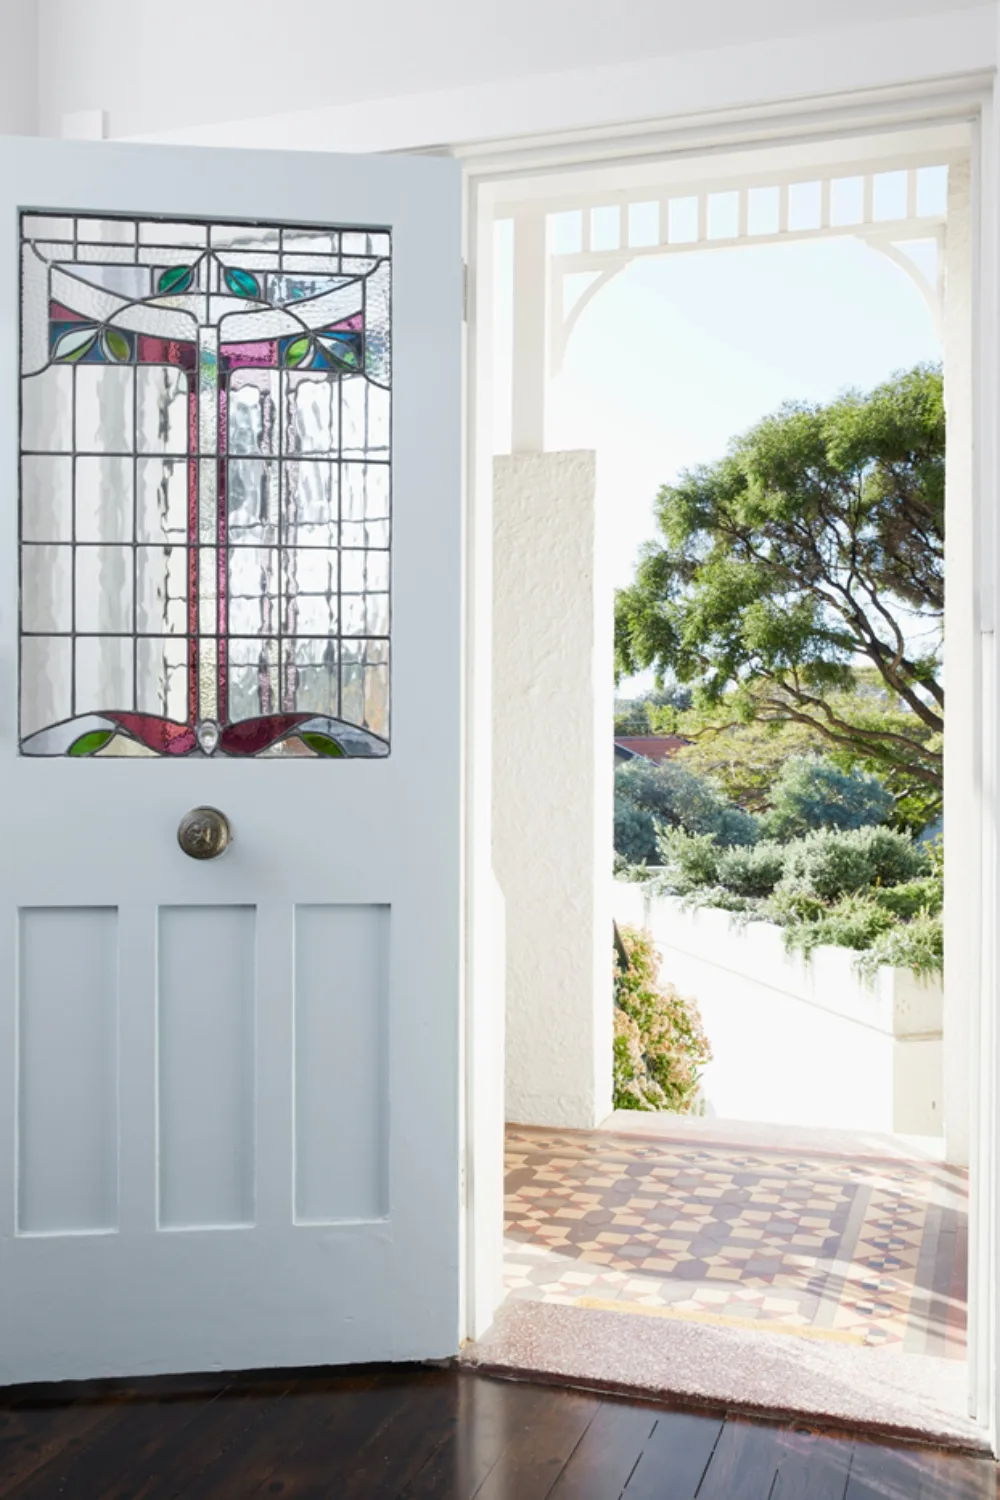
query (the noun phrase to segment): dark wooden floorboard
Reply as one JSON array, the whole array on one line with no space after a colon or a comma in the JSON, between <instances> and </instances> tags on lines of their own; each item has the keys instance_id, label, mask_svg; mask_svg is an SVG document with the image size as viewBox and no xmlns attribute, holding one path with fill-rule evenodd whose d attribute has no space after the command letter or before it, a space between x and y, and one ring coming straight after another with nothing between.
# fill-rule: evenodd
<instances>
[{"instance_id":1,"label":"dark wooden floorboard","mask_svg":"<svg viewBox=\"0 0 1000 1500\"><path fill-rule=\"evenodd\" d=\"M388 1366L335 1371L290 1371L28 1387L0 1392L0 1500L310 1500L997 1500L997 1466L986 1460L814 1431L804 1426L683 1410L545 1386L495 1380L457 1369Z\"/></svg>"},{"instance_id":2,"label":"dark wooden floorboard","mask_svg":"<svg viewBox=\"0 0 1000 1500\"><path fill-rule=\"evenodd\" d=\"M590 1426L601 1404L598 1398L580 1392L546 1390L546 1400L539 1403L534 1412L512 1422L505 1448L475 1495L476 1500L546 1500L565 1466Z\"/></svg>"},{"instance_id":3,"label":"dark wooden floorboard","mask_svg":"<svg viewBox=\"0 0 1000 1500\"><path fill-rule=\"evenodd\" d=\"M657 1424L659 1413L652 1405L608 1401L602 1404L551 1490L551 1500L618 1500L623 1493Z\"/></svg>"},{"instance_id":4,"label":"dark wooden floorboard","mask_svg":"<svg viewBox=\"0 0 1000 1500\"><path fill-rule=\"evenodd\" d=\"M689 1500L696 1494L722 1432L724 1421L723 1417L682 1411L665 1414L657 1421L624 1491L624 1500Z\"/></svg>"}]
</instances>

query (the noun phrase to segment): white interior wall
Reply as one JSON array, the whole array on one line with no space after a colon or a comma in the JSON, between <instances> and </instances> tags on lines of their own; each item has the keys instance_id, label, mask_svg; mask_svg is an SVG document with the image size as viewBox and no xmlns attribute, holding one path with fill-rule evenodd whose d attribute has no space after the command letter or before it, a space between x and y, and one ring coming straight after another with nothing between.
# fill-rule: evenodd
<instances>
[{"instance_id":1,"label":"white interior wall","mask_svg":"<svg viewBox=\"0 0 1000 1500\"><path fill-rule=\"evenodd\" d=\"M661 0L510 0L502 7L436 0L431 11L390 0L377 7L322 6L315 0L287 0L278 12L262 0L244 0L239 8L176 0L168 12L146 0L37 0L41 56L39 107L43 133L63 134L62 117L103 109L111 137L150 137L242 146L356 150L409 148L708 111L946 76L992 67L996 51L995 5L956 0L711 0L697 7Z\"/></svg>"},{"instance_id":2,"label":"white interior wall","mask_svg":"<svg viewBox=\"0 0 1000 1500\"><path fill-rule=\"evenodd\" d=\"M0 134L18 135L35 134L38 127L38 90L39 68L36 0L0 0Z\"/></svg>"}]
</instances>

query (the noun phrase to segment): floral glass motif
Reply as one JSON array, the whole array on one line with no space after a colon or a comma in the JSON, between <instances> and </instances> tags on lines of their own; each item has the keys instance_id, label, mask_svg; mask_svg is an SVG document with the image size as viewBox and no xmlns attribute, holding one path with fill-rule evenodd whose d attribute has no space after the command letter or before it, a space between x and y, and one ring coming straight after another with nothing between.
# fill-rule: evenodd
<instances>
[{"instance_id":1,"label":"floral glass motif","mask_svg":"<svg viewBox=\"0 0 1000 1500\"><path fill-rule=\"evenodd\" d=\"M390 615L390 235L382 230L28 213L22 215L21 446L21 752L30 755L110 756L373 757L388 754Z\"/></svg>"}]
</instances>

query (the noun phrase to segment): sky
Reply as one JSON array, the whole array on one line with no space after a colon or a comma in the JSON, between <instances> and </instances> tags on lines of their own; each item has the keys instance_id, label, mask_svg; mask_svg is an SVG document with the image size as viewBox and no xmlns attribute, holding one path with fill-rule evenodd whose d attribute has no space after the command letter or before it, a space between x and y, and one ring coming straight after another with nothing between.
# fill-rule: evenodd
<instances>
[{"instance_id":1,"label":"sky","mask_svg":"<svg viewBox=\"0 0 1000 1500\"><path fill-rule=\"evenodd\" d=\"M942 357L930 310L917 285L903 269L853 236L685 253L636 260L604 287L584 310L570 338L562 373L550 383L546 433L547 449L596 448L599 502L611 551L610 566L616 588L631 582L640 545L656 534L651 508L660 484L672 482L684 468L722 457L730 440L788 400L827 401L848 388L870 389L897 371ZM509 408L504 401L503 374L510 361L500 338L495 443L498 453L509 449ZM498 236L498 273L504 285L505 236Z\"/></svg>"}]
</instances>

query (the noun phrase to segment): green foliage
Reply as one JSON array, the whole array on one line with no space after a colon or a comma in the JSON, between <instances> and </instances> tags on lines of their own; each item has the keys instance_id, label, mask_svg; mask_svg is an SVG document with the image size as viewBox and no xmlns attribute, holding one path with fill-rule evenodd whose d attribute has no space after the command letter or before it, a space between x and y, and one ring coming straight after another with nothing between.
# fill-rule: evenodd
<instances>
[{"instance_id":1,"label":"green foliage","mask_svg":"<svg viewBox=\"0 0 1000 1500\"><path fill-rule=\"evenodd\" d=\"M906 835L883 827L841 831L818 831L786 846L784 882L789 886L805 894L829 901L873 885L893 886L929 873L930 866L927 854Z\"/></svg>"},{"instance_id":2,"label":"green foliage","mask_svg":"<svg viewBox=\"0 0 1000 1500\"><path fill-rule=\"evenodd\" d=\"M940 806L944 693L940 681L940 626L943 618L945 421L941 369L922 365L891 380L865 397L852 392L825 406L789 404L734 442L722 461L687 472L657 496L658 542L646 546L633 584L616 599L616 666L622 676L650 667L694 689L693 714L716 732L732 723L797 724L863 769L884 771L898 807L911 796L907 826L923 826ZM884 702L864 701L860 661L880 688ZM927 649L913 647L913 614L921 615ZM699 731L689 720L677 732Z\"/></svg>"},{"instance_id":3,"label":"green foliage","mask_svg":"<svg viewBox=\"0 0 1000 1500\"><path fill-rule=\"evenodd\" d=\"M761 842L755 846L728 850L722 853L718 859L717 876L720 885L739 896L762 897L770 895L784 875L785 851L781 845L770 842Z\"/></svg>"},{"instance_id":4,"label":"green foliage","mask_svg":"<svg viewBox=\"0 0 1000 1500\"><path fill-rule=\"evenodd\" d=\"M615 999L613 1061L615 1109L691 1111L696 1101L701 1068L711 1059L711 1050L704 1033L698 1008L694 1000L682 998L671 984L664 986L659 979L660 960L648 932L624 926L620 932L629 963L624 969L619 954L615 955L614 984Z\"/></svg>"},{"instance_id":5,"label":"green foliage","mask_svg":"<svg viewBox=\"0 0 1000 1500\"><path fill-rule=\"evenodd\" d=\"M862 972L871 975L881 965L910 969L920 977L929 978L940 976L943 970L944 952L943 918L930 912L922 912L904 924L896 924L879 936L869 949L861 954L858 964Z\"/></svg>"},{"instance_id":6,"label":"green foliage","mask_svg":"<svg viewBox=\"0 0 1000 1500\"><path fill-rule=\"evenodd\" d=\"M680 829L665 830L658 838L664 870L652 887L685 897L690 903L740 913L748 920L768 920L784 928L788 947L808 954L819 945L843 946L883 957L865 958L866 969L877 963L898 963L922 973L939 972L944 958L940 916L943 900L943 875L940 843L916 845L910 836L883 827L852 830L815 832L784 845L763 841L752 847L724 849L709 835L691 835Z\"/></svg>"},{"instance_id":7,"label":"green foliage","mask_svg":"<svg viewBox=\"0 0 1000 1500\"><path fill-rule=\"evenodd\" d=\"M762 824L768 837L784 842L817 829L852 829L885 823L891 815L894 805L892 795L878 777L864 771L842 769L826 757L803 755L787 759L770 790L771 807Z\"/></svg>"},{"instance_id":8,"label":"green foliage","mask_svg":"<svg viewBox=\"0 0 1000 1500\"><path fill-rule=\"evenodd\" d=\"M638 758L615 769L615 850L635 862L653 863L657 857L656 833L659 827L679 827L694 833L710 833L724 846L753 843L758 835L757 821L749 814L727 802L711 784L670 760L657 764Z\"/></svg>"},{"instance_id":9,"label":"green foliage","mask_svg":"<svg viewBox=\"0 0 1000 1500\"><path fill-rule=\"evenodd\" d=\"M893 915L866 893L854 892L843 896L827 907L815 918L792 923L785 930L786 945L809 955L817 946L826 945L840 946L858 950L870 949L877 939L897 925Z\"/></svg>"},{"instance_id":10,"label":"green foliage","mask_svg":"<svg viewBox=\"0 0 1000 1500\"><path fill-rule=\"evenodd\" d=\"M659 690L652 690L634 699L616 699L614 713L614 733L616 738L626 736L642 736L667 732L655 728L654 724L664 712L673 713L689 709L692 701L691 689L672 684Z\"/></svg>"}]
</instances>

